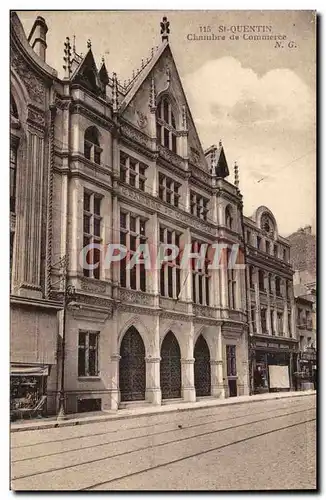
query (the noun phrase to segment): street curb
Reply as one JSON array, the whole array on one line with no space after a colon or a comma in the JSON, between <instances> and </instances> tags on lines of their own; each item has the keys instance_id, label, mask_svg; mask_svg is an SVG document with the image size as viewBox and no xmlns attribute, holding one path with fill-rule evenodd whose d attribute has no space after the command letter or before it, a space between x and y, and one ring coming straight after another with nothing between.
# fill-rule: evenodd
<instances>
[{"instance_id":1,"label":"street curb","mask_svg":"<svg viewBox=\"0 0 326 500\"><path fill-rule=\"evenodd\" d=\"M183 412L191 410L194 411L205 408L209 408L218 406L239 405L252 402L262 402L272 400L293 398L316 395L316 391L302 391L304 392L279 393L275 393L275 397L261 397L253 396L251 400L233 400L231 398L212 400L215 401L211 404L197 402L197 406L178 407L174 409L172 404L163 409L165 407L159 406L160 410L150 410L147 412L136 412L133 414L120 414L108 415L93 417L87 417L75 419L64 420L59 422L54 420L54 421L32 425L30 426L23 424L19 427L12 427L11 423L11 433L66 427L70 427L78 425L82 425L91 424L109 421L115 421L125 419L131 419L145 416L145 417L162 414Z\"/></svg>"}]
</instances>

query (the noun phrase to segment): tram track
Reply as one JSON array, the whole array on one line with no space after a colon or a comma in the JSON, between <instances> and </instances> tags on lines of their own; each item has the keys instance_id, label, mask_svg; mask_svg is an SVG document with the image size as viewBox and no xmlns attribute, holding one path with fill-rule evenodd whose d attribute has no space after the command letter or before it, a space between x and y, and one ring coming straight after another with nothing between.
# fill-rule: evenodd
<instances>
[{"instance_id":1,"label":"tram track","mask_svg":"<svg viewBox=\"0 0 326 500\"><path fill-rule=\"evenodd\" d=\"M316 408L314 407L283 413L280 415L274 415L264 418L256 420L252 420L238 424L220 428L197 434L176 439L174 435L170 441L165 440L161 443L151 444L146 443L146 446L139 447L131 450L124 451L102 457L62 466L23 475L14 475L12 478L13 482L42 476L53 473L57 475L61 472L83 467L97 464L128 455L140 453L145 451L152 452L162 447L170 445L174 447L183 442L188 442L192 439L202 439L209 436L220 435L225 432L235 429L239 430L248 426L258 425L264 422L275 421L275 419L285 418L304 413L310 412ZM219 448L220 447L203 450L199 454L205 453ZM196 454L187 454L183 459L190 458ZM176 459L166 463L174 463L179 462L180 458ZM107 481L97 483L92 486L98 486L107 482ZM301 423L313 421L315 418L306 420ZM220 445L223 447L233 444L232 443ZM243 441L243 439L233 441L234 443ZM264 435L264 433L258 433L257 436ZM300 423L292 424L289 427L293 425L300 425ZM277 431L277 428L272 431L266 433ZM81 490L88 489L89 488L81 488ZM143 472L143 470L136 472L138 473ZM180 431L188 430L186 428ZM29 459L33 461L34 457ZM238 416L235 418L242 418ZM157 434L163 434L162 432ZM143 439L138 437L137 439ZM250 439L254 437L253 435Z\"/></svg>"},{"instance_id":2,"label":"tram track","mask_svg":"<svg viewBox=\"0 0 326 500\"><path fill-rule=\"evenodd\" d=\"M115 431L111 431L104 433L95 434L84 436L80 438L73 437L78 442L79 446L74 448L69 448L65 450L55 451L38 455L29 455L23 458L13 459L12 457L12 464L14 464L36 459L49 457L60 456L76 451L99 448L108 445L132 441L137 439L153 437L177 431L176 430L176 423L168 424L169 428L165 430L160 430L156 432L147 432L150 427L163 427L159 424L154 424L138 428L136 427L128 429L125 432L142 429L145 433L118 439L103 441L98 444L92 443L85 446L80 445L81 439L88 439L101 436L106 436L118 433ZM206 415L198 418L207 420L199 423L197 418L195 424L184 424L182 427L183 430L193 429L197 427L202 427L206 425L211 425L226 421L235 420L243 418L247 418L256 416L266 414L267 410L259 412L251 413L249 417L248 412L232 417L230 417L211 419L214 414ZM295 408L297 412L291 412L291 414L299 412L298 408L303 408L305 412L308 409L303 405L299 405ZM59 448L61 442L65 442L66 440L56 442ZM237 426L230 426L225 429L228 429ZM281 411L284 409L281 408L276 411ZM310 407L309 409L315 409L315 407ZM43 444L38 444L36 445L40 446ZM17 450L17 446L13 449Z\"/></svg>"}]
</instances>

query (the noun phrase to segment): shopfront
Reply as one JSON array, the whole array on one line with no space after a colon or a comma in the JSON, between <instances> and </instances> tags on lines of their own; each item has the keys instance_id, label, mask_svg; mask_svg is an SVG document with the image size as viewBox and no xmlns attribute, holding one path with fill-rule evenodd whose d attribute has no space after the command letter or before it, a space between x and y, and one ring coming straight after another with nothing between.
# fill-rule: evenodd
<instances>
[{"instance_id":1,"label":"shopfront","mask_svg":"<svg viewBox=\"0 0 326 500\"><path fill-rule=\"evenodd\" d=\"M298 362L298 371L296 374L298 389L302 390L317 389L317 356L316 349L312 347L308 347L299 353Z\"/></svg>"},{"instance_id":2,"label":"shopfront","mask_svg":"<svg viewBox=\"0 0 326 500\"><path fill-rule=\"evenodd\" d=\"M47 380L49 373L49 365L14 365L11 367L10 382L10 407L12 416L18 416L21 410L31 410L36 407L46 394L47 390ZM42 413L45 409L45 406L39 409Z\"/></svg>"},{"instance_id":3,"label":"shopfront","mask_svg":"<svg viewBox=\"0 0 326 500\"><path fill-rule=\"evenodd\" d=\"M250 369L251 377L251 390L253 394L268 392L273 392L294 390L294 376L297 358L297 342L287 338L286 341L265 341L252 339L250 350L250 357L251 365Z\"/></svg>"}]
</instances>

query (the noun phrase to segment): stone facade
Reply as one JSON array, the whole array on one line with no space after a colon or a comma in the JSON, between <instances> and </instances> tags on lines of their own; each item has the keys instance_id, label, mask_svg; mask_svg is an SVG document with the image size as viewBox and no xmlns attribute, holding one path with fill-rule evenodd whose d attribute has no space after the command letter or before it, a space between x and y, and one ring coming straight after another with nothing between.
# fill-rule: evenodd
<instances>
[{"instance_id":1,"label":"stone facade","mask_svg":"<svg viewBox=\"0 0 326 500\"><path fill-rule=\"evenodd\" d=\"M191 402L201 395L218 398L249 393L250 377L248 334L256 343L268 340L275 333L279 351L284 343L291 354L296 348L292 278L288 241L278 236L275 219L268 209L260 207L253 218L244 218L242 198L237 181L234 185L226 179L229 171L222 143L203 152L167 39L151 55L131 81L122 85L115 74L109 75L104 64L97 70L90 43L84 58L71 51L69 39L65 43L65 78L59 79L55 71L46 64L46 22L38 17L28 42L17 15L12 13L11 48L12 105L11 126L12 149L15 154L15 203L11 215L12 249L12 365L47 364L46 394L48 412L57 412L62 373L62 355L64 351L64 391L67 412L114 409L134 401L160 405L163 399L177 398ZM254 267L253 287L249 286L249 272L241 268L229 270L226 265L202 272L178 267L177 261L162 270L137 268L134 274L126 270L120 262L107 267L101 259L96 269L85 272L80 259L82 250L88 242L105 245L124 242L131 253L135 243L146 242L151 249L157 249L163 241L167 243L202 245L221 243L229 247L238 245L240 258L246 256L247 264ZM263 270L266 287L268 272L272 275L272 292L259 290L258 269ZM74 300L63 308L66 283L75 288ZM262 328L259 311L264 306L268 312L267 329ZM278 255L267 252L266 240L278 245ZM281 279L281 294L275 291L274 276ZM281 330L277 330L278 311L285 319ZM261 225L272 220L273 236ZM253 240L259 234L263 246L259 250ZM254 317L250 313L252 303L255 307ZM289 287L285 297L285 282Z\"/></svg>"},{"instance_id":2,"label":"stone facade","mask_svg":"<svg viewBox=\"0 0 326 500\"><path fill-rule=\"evenodd\" d=\"M275 217L267 207L260 206L253 216L244 218L244 229L246 241L247 285L247 292L250 341L250 368L251 392L270 390L269 366L275 364L287 365L289 370L289 388L293 388L293 374L296 369L298 346L296 335L296 315L293 286L293 272L290 261L290 248L289 241L279 235Z\"/></svg>"}]
</instances>

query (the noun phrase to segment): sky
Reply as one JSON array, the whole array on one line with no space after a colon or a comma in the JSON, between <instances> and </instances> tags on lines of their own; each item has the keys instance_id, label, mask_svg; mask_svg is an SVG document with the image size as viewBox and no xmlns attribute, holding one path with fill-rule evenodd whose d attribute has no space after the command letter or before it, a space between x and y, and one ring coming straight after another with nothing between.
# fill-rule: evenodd
<instances>
[{"instance_id":1,"label":"sky","mask_svg":"<svg viewBox=\"0 0 326 500\"><path fill-rule=\"evenodd\" d=\"M91 38L93 54L99 67L103 55L110 75L114 70L121 81L130 77L133 69L140 67L141 59L149 56L151 47L161 44L160 21L165 14L170 22L169 41L193 117L204 149L222 140L230 170L229 180L233 183L233 165L236 160L239 166L240 188L243 195L245 215L250 216L259 205L266 205L275 214L280 234L285 236L306 225L316 226L316 170L315 101L316 61L315 19L312 11L94 11L90 12L72 11L17 11L27 36L37 15L45 17L49 29L47 36L47 62L63 77L63 44L66 37L75 35L77 52L86 54L87 40ZM275 40L244 40L249 35L281 35L286 37L277 48ZM225 39L193 41L194 35L207 35L211 32L216 36L225 34ZM265 26L266 33L248 32L257 26Z\"/></svg>"}]
</instances>

